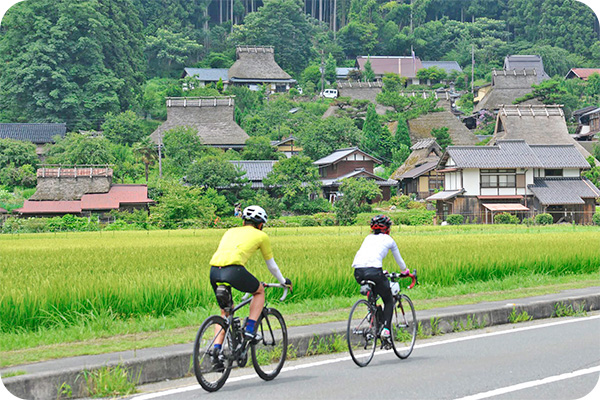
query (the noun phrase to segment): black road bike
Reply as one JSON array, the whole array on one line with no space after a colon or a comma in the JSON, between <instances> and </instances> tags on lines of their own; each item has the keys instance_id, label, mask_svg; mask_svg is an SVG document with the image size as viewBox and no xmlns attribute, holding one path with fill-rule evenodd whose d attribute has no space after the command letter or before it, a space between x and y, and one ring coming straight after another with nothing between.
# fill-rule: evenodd
<instances>
[{"instance_id":1,"label":"black road bike","mask_svg":"<svg viewBox=\"0 0 600 400\"><path fill-rule=\"evenodd\" d=\"M398 281L402 278L411 278L412 282L408 289L412 288L418 283L416 270L408 275L384 272L390 281L394 300L394 308L391 325L390 338L382 338L380 334L383 327L383 311L381 305L376 304L379 297L373 290L375 282L367 280L361 282L361 294L366 295L367 299L360 299L353 306L350 312L347 328L347 343L352 360L360 367L368 366L374 355L379 340L381 344L379 348L392 349L399 358L404 359L410 355L414 347L417 333L417 320L414 305L408 296L400 292L400 286Z\"/></svg>"},{"instance_id":2,"label":"black road bike","mask_svg":"<svg viewBox=\"0 0 600 400\"><path fill-rule=\"evenodd\" d=\"M245 339L244 334L244 327L239 318L235 316L235 312L250 303L252 299L251 294L246 294L242 299L241 303L231 310L227 319L217 315L209 316L200 327L194 343L193 356L193 365L195 374L199 383L206 391L213 392L219 390L225 383L235 365L241 368L246 365L250 353L254 368L260 378L267 381L273 379L280 373L286 358L288 343L287 328L283 317L279 311L265 305L257 321L255 330L257 334L255 339ZM264 283L265 289L276 287L285 289L283 295L280 299L281 302L286 298L289 288L284 284ZM218 337L222 343L221 348L214 348Z\"/></svg>"}]
</instances>

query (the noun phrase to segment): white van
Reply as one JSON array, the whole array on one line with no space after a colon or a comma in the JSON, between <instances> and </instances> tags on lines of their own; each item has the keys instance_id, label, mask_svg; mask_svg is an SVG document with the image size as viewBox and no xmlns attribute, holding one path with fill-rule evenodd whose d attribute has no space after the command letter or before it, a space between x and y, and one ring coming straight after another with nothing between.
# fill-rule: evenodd
<instances>
[{"instance_id":1,"label":"white van","mask_svg":"<svg viewBox=\"0 0 600 400\"><path fill-rule=\"evenodd\" d=\"M336 89L325 89L324 91L320 93L321 98L322 97L329 98L337 98L338 96L338 90Z\"/></svg>"}]
</instances>

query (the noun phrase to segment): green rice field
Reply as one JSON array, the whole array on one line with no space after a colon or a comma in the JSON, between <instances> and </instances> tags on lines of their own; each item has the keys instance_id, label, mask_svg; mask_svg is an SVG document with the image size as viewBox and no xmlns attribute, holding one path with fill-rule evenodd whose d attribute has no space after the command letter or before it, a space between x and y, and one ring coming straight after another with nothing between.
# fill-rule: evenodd
<instances>
[{"instance_id":1,"label":"green rice field","mask_svg":"<svg viewBox=\"0 0 600 400\"><path fill-rule=\"evenodd\" d=\"M29 332L48 327L66 326L107 314L120 319L167 315L182 310L213 306L215 301L209 282L209 262L224 230L183 230L179 231L139 231L6 235L0 235L0 278L3 286L0 295L0 332ZM392 233L408 266L417 269L422 288L452 286L459 283L484 281L537 274L555 276L570 274L592 274L600 271L600 231L598 227L563 226L541 227L475 225L459 227L393 227ZM294 282L294 293L285 301L298 302L308 299L322 299L334 296L355 296L359 290L352 273L351 265L354 255L369 229L364 227L349 227L265 228L271 237L275 258L284 275ZM263 281L275 281L257 253L250 261L248 269ZM384 262L388 269L397 270L390 255Z\"/></svg>"}]
</instances>

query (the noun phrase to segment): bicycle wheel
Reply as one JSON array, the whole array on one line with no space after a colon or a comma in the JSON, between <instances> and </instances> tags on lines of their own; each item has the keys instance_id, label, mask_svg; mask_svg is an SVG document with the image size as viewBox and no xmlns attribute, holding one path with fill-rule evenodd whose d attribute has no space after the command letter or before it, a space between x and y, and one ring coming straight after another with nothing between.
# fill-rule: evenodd
<instances>
[{"instance_id":1,"label":"bicycle wheel","mask_svg":"<svg viewBox=\"0 0 600 400\"><path fill-rule=\"evenodd\" d=\"M227 323L222 317L214 315L206 319L201 326L198 332L194 343L193 356L193 366L196 377L200 385L207 391L212 392L219 390L224 384L230 373L232 366L232 355L233 351L231 341L231 332L227 327ZM219 350L214 347L216 338L219 337L223 340L221 349Z\"/></svg>"},{"instance_id":2,"label":"bicycle wheel","mask_svg":"<svg viewBox=\"0 0 600 400\"><path fill-rule=\"evenodd\" d=\"M278 310L271 308L265 308L256 323L256 328L257 336L260 335L259 340L255 343L251 344L251 352L254 368L261 379L268 381L274 379L280 372L286 359L288 342L287 328L282 315Z\"/></svg>"},{"instance_id":3,"label":"bicycle wheel","mask_svg":"<svg viewBox=\"0 0 600 400\"><path fill-rule=\"evenodd\" d=\"M347 329L347 340L349 352L353 360L358 366L363 367L369 364L373 357L377 343L377 323L375 313L371 305L366 300L361 299L354 304L350 312Z\"/></svg>"},{"instance_id":4,"label":"bicycle wheel","mask_svg":"<svg viewBox=\"0 0 600 400\"><path fill-rule=\"evenodd\" d=\"M391 334L393 349L395 353L399 358L404 359L410 355L414 347L417 333L417 321L415 309L412 302L408 296L401 294L395 299L393 317L391 326L392 330Z\"/></svg>"}]
</instances>

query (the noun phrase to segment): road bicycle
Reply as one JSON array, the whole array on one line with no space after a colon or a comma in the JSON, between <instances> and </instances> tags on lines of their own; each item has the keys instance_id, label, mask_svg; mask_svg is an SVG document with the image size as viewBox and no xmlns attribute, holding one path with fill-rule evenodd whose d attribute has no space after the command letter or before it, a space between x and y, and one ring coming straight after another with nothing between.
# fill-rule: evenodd
<instances>
[{"instance_id":1,"label":"road bicycle","mask_svg":"<svg viewBox=\"0 0 600 400\"><path fill-rule=\"evenodd\" d=\"M194 343L193 356L193 365L195 374L199 383L206 391L213 392L218 390L223 386L235 364L242 369L246 364L250 353L255 371L265 381L273 380L280 372L286 359L288 343L287 328L283 317L279 311L265 305L255 325L256 338L252 340L244 337L244 327L239 318L235 316L235 312L250 303L253 297L248 292L241 300L240 304L233 308L233 301L226 310L229 314L227 318L216 315L208 317L200 327ZM289 287L283 284L265 283L265 289L276 287L285 289L280 301L285 300ZM215 348L216 338L223 342L220 348Z\"/></svg>"},{"instance_id":2,"label":"road bicycle","mask_svg":"<svg viewBox=\"0 0 600 400\"><path fill-rule=\"evenodd\" d=\"M379 297L373 290L375 282L367 280L361 282L361 294L366 295L367 299L360 299L353 306L349 315L346 338L352 360L360 367L367 366L373 358L377 345L378 339L381 343L380 348L392 349L399 358L404 359L410 355L414 347L417 333L417 320L414 305L408 296L400 292L400 285L398 281L402 278L411 278L412 282L408 288L412 289L418 282L416 270L406 275L384 272L390 283L394 300L394 309L391 324L390 338L382 338L380 334L383 327L383 311L382 306L377 304Z\"/></svg>"}]
</instances>

